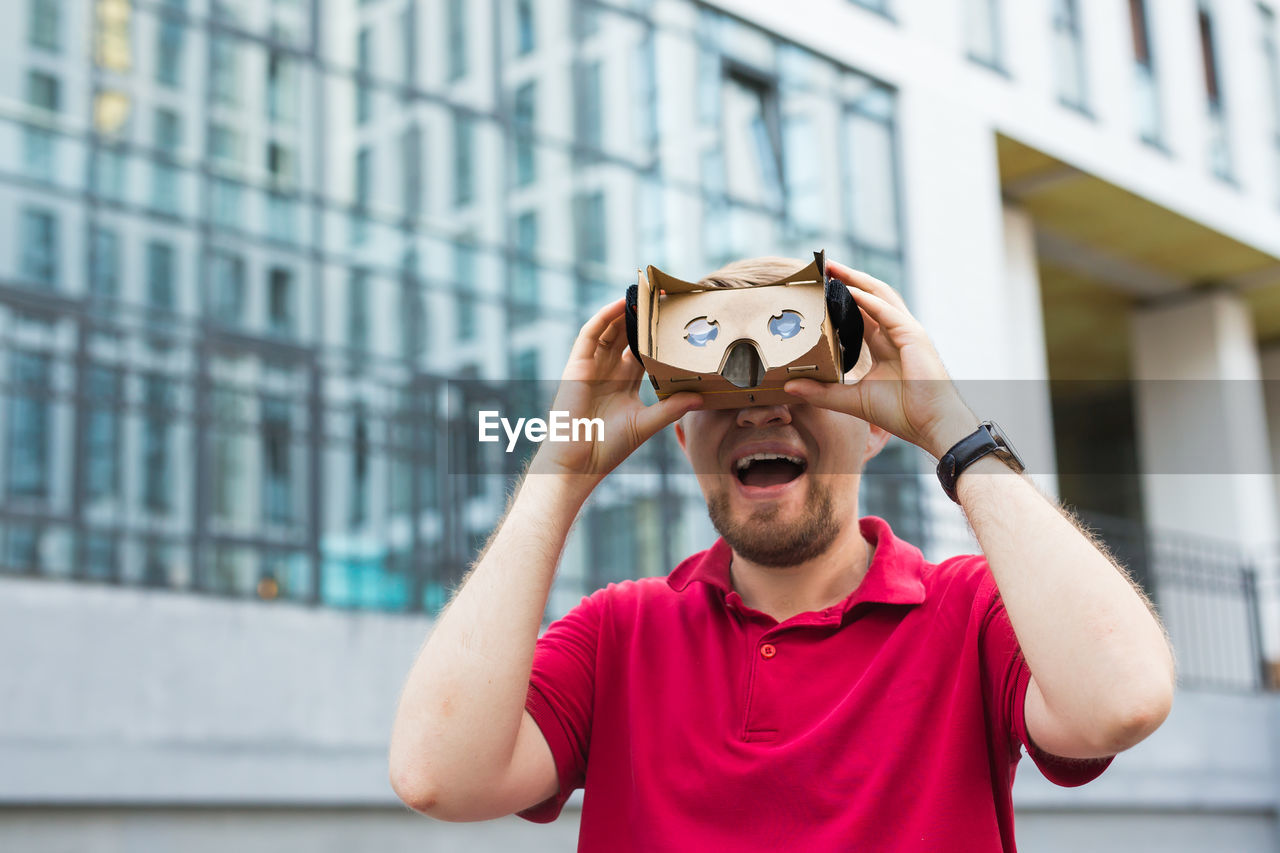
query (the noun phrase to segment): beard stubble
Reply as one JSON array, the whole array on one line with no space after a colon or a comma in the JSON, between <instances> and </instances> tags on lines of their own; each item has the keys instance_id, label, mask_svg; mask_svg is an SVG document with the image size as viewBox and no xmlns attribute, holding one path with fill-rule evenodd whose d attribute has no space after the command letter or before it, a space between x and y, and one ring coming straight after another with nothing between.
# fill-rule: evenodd
<instances>
[{"instance_id":1,"label":"beard stubble","mask_svg":"<svg viewBox=\"0 0 1280 853\"><path fill-rule=\"evenodd\" d=\"M800 517L790 522L780 522L777 504L757 508L744 520L740 521L732 517L728 488L719 490L707 498L708 510L713 526L737 554L759 565L774 568L791 567L812 559L826 552L841 530L840 520L836 518L830 487L815 478L810 480L808 492Z\"/></svg>"}]
</instances>

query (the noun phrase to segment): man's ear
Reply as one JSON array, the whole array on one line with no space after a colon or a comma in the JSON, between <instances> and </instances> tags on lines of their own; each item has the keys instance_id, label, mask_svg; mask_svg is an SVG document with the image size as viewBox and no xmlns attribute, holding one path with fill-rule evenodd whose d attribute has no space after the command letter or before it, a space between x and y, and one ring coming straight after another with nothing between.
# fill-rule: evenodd
<instances>
[{"instance_id":1,"label":"man's ear","mask_svg":"<svg viewBox=\"0 0 1280 853\"><path fill-rule=\"evenodd\" d=\"M878 426L868 423L868 431L867 440L864 449L864 463L877 455L885 446L891 437L891 433Z\"/></svg>"},{"instance_id":2,"label":"man's ear","mask_svg":"<svg viewBox=\"0 0 1280 853\"><path fill-rule=\"evenodd\" d=\"M680 448L687 453L686 446L686 437L683 425L683 417L682 417L676 421L674 425L675 432Z\"/></svg>"}]
</instances>

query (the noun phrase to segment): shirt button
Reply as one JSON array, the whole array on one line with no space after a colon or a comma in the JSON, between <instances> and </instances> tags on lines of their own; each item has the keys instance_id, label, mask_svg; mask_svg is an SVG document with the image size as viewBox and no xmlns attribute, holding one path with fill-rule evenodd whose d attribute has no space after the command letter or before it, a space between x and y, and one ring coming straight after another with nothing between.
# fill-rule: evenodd
<instances>
[{"instance_id":1,"label":"shirt button","mask_svg":"<svg viewBox=\"0 0 1280 853\"><path fill-rule=\"evenodd\" d=\"M776 655L777 651L776 647L771 644L765 644L761 647L760 652L763 658L768 659L772 658Z\"/></svg>"}]
</instances>

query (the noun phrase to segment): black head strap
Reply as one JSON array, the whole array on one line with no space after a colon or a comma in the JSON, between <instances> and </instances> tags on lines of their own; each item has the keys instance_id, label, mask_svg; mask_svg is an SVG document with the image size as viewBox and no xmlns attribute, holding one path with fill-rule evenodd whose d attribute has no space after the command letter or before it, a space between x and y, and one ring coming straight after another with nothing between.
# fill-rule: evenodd
<instances>
[{"instance_id":1,"label":"black head strap","mask_svg":"<svg viewBox=\"0 0 1280 853\"><path fill-rule=\"evenodd\" d=\"M638 346L638 284L631 284L626 291L624 315L628 344L637 362L642 363Z\"/></svg>"}]
</instances>

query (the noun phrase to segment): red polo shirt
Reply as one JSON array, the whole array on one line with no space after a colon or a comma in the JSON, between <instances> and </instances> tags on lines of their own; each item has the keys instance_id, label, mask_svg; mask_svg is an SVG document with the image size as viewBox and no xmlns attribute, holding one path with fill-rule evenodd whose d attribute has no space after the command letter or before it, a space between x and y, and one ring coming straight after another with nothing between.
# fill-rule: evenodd
<instances>
[{"instance_id":1,"label":"red polo shirt","mask_svg":"<svg viewBox=\"0 0 1280 853\"><path fill-rule=\"evenodd\" d=\"M1105 770L1112 758L1083 762L1051 756L1030 745L1022 709L1030 675L984 557L965 556L930 565L917 548L896 538L882 518L861 518L861 535L877 547L864 581L841 604L780 622L745 605L730 583L730 548L723 540L682 562L668 577L609 584L552 625L537 642L526 707L541 728L556 761L560 794L519 814L535 823L555 820L571 791L585 786L579 851L838 851L1015 851L1011 788L1022 745L1049 780L1064 786L1084 785Z\"/></svg>"}]
</instances>

